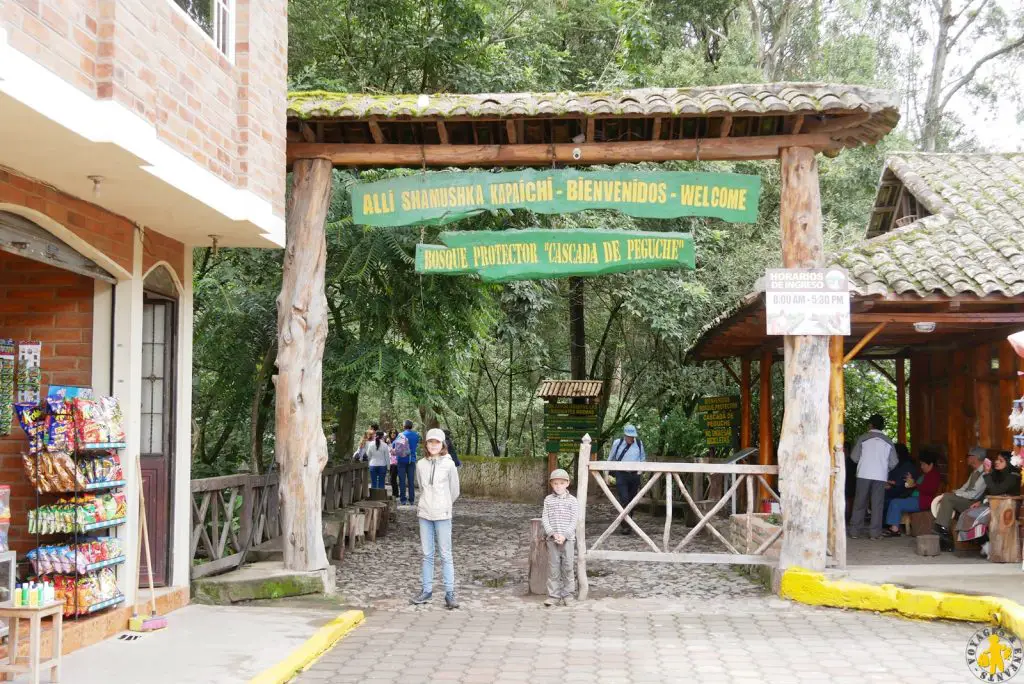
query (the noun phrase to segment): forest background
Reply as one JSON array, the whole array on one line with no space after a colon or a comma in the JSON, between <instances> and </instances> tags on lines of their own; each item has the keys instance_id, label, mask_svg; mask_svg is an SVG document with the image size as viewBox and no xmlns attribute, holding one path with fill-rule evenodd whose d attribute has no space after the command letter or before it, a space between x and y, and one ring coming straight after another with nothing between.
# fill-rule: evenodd
<instances>
[{"instance_id":1,"label":"forest background","mask_svg":"<svg viewBox=\"0 0 1024 684\"><path fill-rule=\"evenodd\" d=\"M884 157L898 150L969 151L985 149L976 136L989 119L1015 113L1019 125L1024 51L1024 9L1006 0L289 0L289 71L291 88L383 93L584 91L787 81L817 81L889 87L902 95L902 126L878 145L819 159L825 245L830 253L863 239ZM372 421L393 428L409 417L421 428L439 424L451 430L461 455L543 457L543 402L534 396L541 379L570 377L570 282L566 279L487 284L470 277L417 276L412 265L416 242L436 242L437 228L374 228L353 225L347 189L351 184L419 170L337 171L327 230L327 289L331 325L324 360L324 424L332 460L351 458L356 434ZM705 217L647 221L606 211L549 216L519 211L467 218L449 228L463 230L535 227L636 229L693 232L698 266L692 271L648 271L583 279L584 327L574 331L587 353L581 375L605 381L599 444L618 433L626 422L636 423L650 452L684 460L704 453L694 408L699 397L739 393L735 382L720 365L687 365L686 352L702 329L751 290L766 268L780 265L779 172L776 162L662 164L667 169L754 173L763 178L759 218L753 224L729 224ZM194 251L194 315L193 477L270 469L273 459L273 381L282 251L202 248ZM857 361L846 366L847 435L860 434L870 413L879 412L895 423L895 388L878 368ZM781 364L775 366L773 409L776 436L783 412Z\"/></svg>"}]
</instances>

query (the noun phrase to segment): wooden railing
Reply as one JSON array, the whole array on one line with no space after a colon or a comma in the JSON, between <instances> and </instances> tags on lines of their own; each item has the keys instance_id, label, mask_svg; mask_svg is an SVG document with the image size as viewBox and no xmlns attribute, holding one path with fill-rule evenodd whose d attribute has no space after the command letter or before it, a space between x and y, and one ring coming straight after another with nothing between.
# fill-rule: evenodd
<instances>
[{"instance_id":1,"label":"wooden railing","mask_svg":"<svg viewBox=\"0 0 1024 684\"><path fill-rule=\"evenodd\" d=\"M767 476L778 474L778 466L696 463L590 461L590 438L585 436L580 451L577 496L579 507L577 538L579 597L585 600L588 590L586 563L592 559L689 563L771 564L775 562L764 553L782 535L782 527L751 553L740 553L715 525L724 521L715 517L733 500L733 496L743 484L746 491L746 511L751 512L755 506L755 491L758 486L778 501L778 496L769 483ZM619 514L588 549L586 536L587 491L591 476ZM660 482L664 488L665 520L660 546L632 519L631 513L645 496ZM734 478L730 486L711 507L699 506L684 482L683 474L729 475ZM624 508L612 493L605 480L606 473L623 472L649 473L649 480ZM671 545L673 518L673 494L677 490L699 520L676 545ZM625 551L606 550L599 548L625 522L651 550ZM704 530L710 532L727 550L723 553L689 552L682 551ZM747 515L747 549L752 548L753 518Z\"/></svg>"},{"instance_id":2,"label":"wooden railing","mask_svg":"<svg viewBox=\"0 0 1024 684\"><path fill-rule=\"evenodd\" d=\"M243 560L244 551L280 536L279 474L275 472L268 475L238 474L191 481L191 575L193 579L235 569ZM367 465L361 461L326 467L321 475L322 497L322 512L329 513L369 497L369 479Z\"/></svg>"}]
</instances>

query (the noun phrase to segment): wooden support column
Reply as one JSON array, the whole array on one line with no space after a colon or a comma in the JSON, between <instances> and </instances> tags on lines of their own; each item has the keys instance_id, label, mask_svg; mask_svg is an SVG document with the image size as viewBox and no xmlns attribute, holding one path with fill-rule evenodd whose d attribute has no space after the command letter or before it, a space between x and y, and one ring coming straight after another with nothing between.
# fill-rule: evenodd
<instances>
[{"instance_id":1,"label":"wooden support column","mask_svg":"<svg viewBox=\"0 0 1024 684\"><path fill-rule=\"evenodd\" d=\"M825 568L829 511L829 476L831 461L828 449L829 409L822 397L828 396L830 366L827 336L786 336L784 340L785 408L778 454L784 523L784 534L779 560L779 569L796 566L819 572ZM803 147L794 147L781 150L781 191L780 214L782 233L783 266L787 268L823 267L824 263L822 225L817 165L814 150Z\"/></svg>"},{"instance_id":2,"label":"wooden support column","mask_svg":"<svg viewBox=\"0 0 1024 684\"><path fill-rule=\"evenodd\" d=\"M896 381L897 407L897 438L900 443L907 444L907 420L905 359L898 357L895 361Z\"/></svg>"},{"instance_id":3,"label":"wooden support column","mask_svg":"<svg viewBox=\"0 0 1024 684\"><path fill-rule=\"evenodd\" d=\"M752 409L751 402L752 398L751 389L751 362L749 358L745 357L741 359L740 384L741 398L740 396L741 420L740 448L747 448L752 446Z\"/></svg>"},{"instance_id":4,"label":"wooden support column","mask_svg":"<svg viewBox=\"0 0 1024 684\"><path fill-rule=\"evenodd\" d=\"M275 419L276 423L275 454L280 470L279 490L284 566L292 570L309 571L327 568L328 562L323 543L321 505L321 473L327 462L326 440L322 427L322 360L328 325L325 286L326 244L324 226L331 198L332 166L327 159L303 159L295 162L293 170L293 186L286 213L286 240L281 291L277 301L278 317L278 341Z\"/></svg>"},{"instance_id":5,"label":"wooden support column","mask_svg":"<svg viewBox=\"0 0 1024 684\"><path fill-rule=\"evenodd\" d=\"M772 419L772 395L771 372L773 360L773 353L771 347L765 346L761 351L759 366L759 438L758 445L759 449L758 460L758 465L772 465L774 461L774 442ZM761 500L770 496L769 492L762 486L757 489L758 495L755 507L759 509ZM771 476L765 476L768 482L774 484L775 478Z\"/></svg>"},{"instance_id":6,"label":"wooden support column","mask_svg":"<svg viewBox=\"0 0 1024 684\"><path fill-rule=\"evenodd\" d=\"M828 539L828 551L836 567L845 568L846 564L845 493L845 454L844 450L845 432L845 413L844 354L844 337L840 336L829 337L829 355L830 365L829 388L829 450L832 468L830 483L830 495Z\"/></svg>"}]
</instances>

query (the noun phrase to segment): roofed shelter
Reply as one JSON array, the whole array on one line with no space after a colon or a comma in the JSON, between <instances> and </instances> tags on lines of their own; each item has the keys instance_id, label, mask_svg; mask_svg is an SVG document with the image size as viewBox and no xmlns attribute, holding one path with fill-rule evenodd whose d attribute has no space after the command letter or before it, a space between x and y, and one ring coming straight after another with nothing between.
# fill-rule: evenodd
<instances>
[{"instance_id":1,"label":"roofed shelter","mask_svg":"<svg viewBox=\"0 0 1024 684\"><path fill-rule=\"evenodd\" d=\"M899 441L910 439L916 455L923 446L938 446L947 456L945 485L953 490L966 479L965 451L976 443L990 450L1010 449L1012 442L1005 422L1012 400L1024 394L1024 383L1017 374L1024 366L1005 338L1024 327L1024 154L995 155L927 154L897 154L886 161L865 241L830 257L829 262L848 268L851 284L851 336L833 339L831 411L837 424L831 447L842 447L842 364L851 360L895 359ZM741 384L749 385L749 360L761 359L763 379L771 376L763 370L778 356L779 339L766 336L764 292L759 288L705 329L689 354L696 360L743 358ZM761 444L771 444L770 426L761 426ZM909 380L909 417L904 389ZM763 448L762 459L771 451Z\"/></svg>"},{"instance_id":2,"label":"roofed shelter","mask_svg":"<svg viewBox=\"0 0 1024 684\"><path fill-rule=\"evenodd\" d=\"M377 95L316 92L292 93L289 98L287 160L294 172L287 221L287 243L279 308L279 342L277 396L277 454L281 469L284 537L296 547L295 569L304 569L301 548L313 549L320 530L314 493L327 454L320 424L321 361L327 324L324 288L324 223L330 200L332 167L511 167L705 160L780 159L782 166L781 222L783 235L783 264L788 267L823 266L820 202L815 154L837 155L842 149L876 143L898 123L897 99L890 92L857 86L810 83L781 83L674 89L648 89L598 93L532 93L460 95ZM815 419L784 429L780 466L788 481L802 483L805 489L790 488L786 538L779 564L823 569L828 476L827 415L815 391L828 385L828 354L824 338L789 337L785 343L812 382L797 388L786 401L798 414Z\"/></svg>"}]
</instances>

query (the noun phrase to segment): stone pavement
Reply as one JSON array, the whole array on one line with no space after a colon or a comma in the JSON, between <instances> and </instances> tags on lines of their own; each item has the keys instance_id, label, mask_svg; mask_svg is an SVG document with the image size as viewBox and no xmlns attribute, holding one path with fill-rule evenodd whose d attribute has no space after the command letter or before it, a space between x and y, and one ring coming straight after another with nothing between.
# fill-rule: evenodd
<instances>
[{"instance_id":1,"label":"stone pavement","mask_svg":"<svg viewBox=\"0 0 1024 684\"><path fill-rule=\"evenodd\" d=\"M339 568L338 582L344 603L367 610L367 620L295 680L300 683L338 682L419 684L429 682L531 682L673 683L926 682L974 682L963 661L966 642L977 626L963 623L914 621L871 613L810 607L778 599L729 566L599 562L590 564L591 600L565 608L543 608L543 597L526 595L529 518L538 514L539 506L469 500L456 503L453 545L461 610L447 612L438 586L433 603L418 607L408 604L419 583L418 539L414 510L403 508L387 539L367 545L347 556ZM588 511L588 535L595 539L613 518L611 508ZM642 543L634 537L611 536L607 548L640 550ZM657 533L662 522L641 514L637 519L646 532ZM718 550L713 539L701 539L698 549Z\"/></svg>"}]
</instances>

